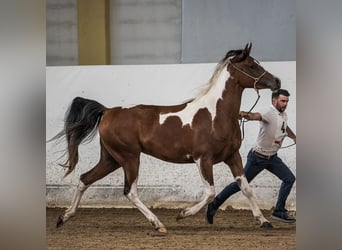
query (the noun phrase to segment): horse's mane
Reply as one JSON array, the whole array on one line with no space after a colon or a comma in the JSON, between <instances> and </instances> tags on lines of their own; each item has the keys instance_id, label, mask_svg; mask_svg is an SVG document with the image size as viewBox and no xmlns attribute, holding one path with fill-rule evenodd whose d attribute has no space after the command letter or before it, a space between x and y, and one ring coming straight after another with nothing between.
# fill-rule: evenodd
<instances>
[{"instance_id":1,"label":"horse's mane","mask_svg":"<svg viewBox=\"0 0 342 250\"><path fill-rule=\"evenodd\" d=\"M211 88L213 86L220 75L223 69L227 66L230 61L231 57L233 57L242 53L242 50L230 50L225 56L225 57L220 60L216 66L213 74L210 79L208 83L203 86L197 95L194 99L198 99L207 94Z\"/></svg>"}]
</instances>

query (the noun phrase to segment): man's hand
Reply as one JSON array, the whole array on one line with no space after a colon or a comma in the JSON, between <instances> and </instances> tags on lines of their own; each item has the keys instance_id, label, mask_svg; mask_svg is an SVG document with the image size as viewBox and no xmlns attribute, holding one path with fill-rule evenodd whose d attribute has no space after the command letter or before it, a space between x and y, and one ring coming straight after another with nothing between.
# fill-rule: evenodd
<instances>
[{"instance_id":1,"label":"man's hand","mask_svg":"<svg viewBox=\"0 0 342 250\"><path fill-rule=\"evenodd\" d=\"M262 119L262 118L261 114L257 112L256 113L241 111L239 113L239 120L241 120L243 118L249 120L257 120L261 121Z\"/></svg>"},{"instance_id":2,"label":"man's hand","mask_svg":"<svg viewBox=\"0 0 342 250\"><path fill-rule=\"evenodd\" d=\"M247 112L241 111L239 113L239 120L241 120L242 118L246 118L249 119L245 116L247 116Z\"/></svg>"}]
</instances>

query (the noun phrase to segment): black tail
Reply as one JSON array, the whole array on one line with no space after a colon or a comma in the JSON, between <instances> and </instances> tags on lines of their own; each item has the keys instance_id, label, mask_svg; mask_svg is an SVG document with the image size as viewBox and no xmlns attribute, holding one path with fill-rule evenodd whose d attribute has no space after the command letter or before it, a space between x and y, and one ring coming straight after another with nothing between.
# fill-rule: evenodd
<instances>
[{"instance_id":1,"label":"black tail","mask_svg":"<svg viewBox=\"0 0 342 250\"><path fill-rule=\"evenodd\" d=\"M64 129L54 137L50 140L60 139L59 138L65 137L67 141L67 146L68 158L65 164L59 164L62 166L68 168L68 170L65 175L66 176L71 173L74 169L78 161L78 149L79 145L83 142L92 140L96 133L96 129L99 123L104 112L107 108L101 104L93 100L86 99L79 97L75 97L65 115L65 120Z\"/></svg>"}]
</instances>

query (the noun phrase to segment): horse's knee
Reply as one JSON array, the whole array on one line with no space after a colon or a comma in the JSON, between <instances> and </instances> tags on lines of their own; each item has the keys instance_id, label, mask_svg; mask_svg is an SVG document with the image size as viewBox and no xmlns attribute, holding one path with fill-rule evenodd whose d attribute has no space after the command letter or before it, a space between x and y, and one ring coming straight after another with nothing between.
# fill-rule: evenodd
<instances>
[{"instance_id":1,"label":"horse's knee","mask_svg":"<svg viewBox=\"0 0 342 250\"><path fill-rule=\"evenodd\" d=\"M130 201L134 203L140 198L138 198L136 182L135 180L132 184L133 185L130 185L126 183L125 184L124 190L124 194Z\"/></svg>"},{"instance_id":2,"label":"horse's knee","mask_svg":"<svg viewBox=\"0 0 342 250\"><path fill-rule=\"evenodd\" d=\"M125 195L128 199L134 203L138 198L138 197L137 193L130 192Z\"/></svg>"}]
</instances>

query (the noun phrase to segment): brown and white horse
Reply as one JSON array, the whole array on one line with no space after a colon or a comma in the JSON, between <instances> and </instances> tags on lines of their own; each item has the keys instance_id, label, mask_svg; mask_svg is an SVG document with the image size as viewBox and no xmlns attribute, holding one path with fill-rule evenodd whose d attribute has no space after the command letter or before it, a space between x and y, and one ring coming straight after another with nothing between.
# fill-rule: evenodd
<instances>
[{"instance_id":1,"label":"brown and white horse","mask_svg":"<svg viewBox=\"0 0 342 250\"><path fill-rule=\"evenodd\" d=\"M230 50L218 64L209 82L194 99L182 104L171 106L138 105L130 108L117 107L107 108L98 102L78 97L74 99L66 114L64 129L52 139L66 138L67 142L68 159L63 166L68 168L66 175L73 171L78 161L78 148L81 143L92 138L98 129L100 137L100 160L91 170L81 175L80 180L69 208L58 218L57 228L74 215L84 192L92 184L120 167L124 169L124 194L144 215L153 226L161 233L167 233L166 228L144 203L138 197L137 188L140 154L145 153L166 161L177 163L191 163L195 162L198 167L205 190L203 199L191 207L184 209L178 214L177 219L181 219L195 214L215 197L213 173L213 165L223 161L230 167L232 173L250 204L254 217L260 221L261 227L271 227L269 221L265 219L256 203L251 189L244 175L241 157L239 151L241 143L241 133L238 118L242 95L245 88L253 88L257 90L267 88L274 90L280 88L280 80L265 70L255 59L250 56L251 44L247 44L243 50Z\"/></svg>"}]
</instances>

